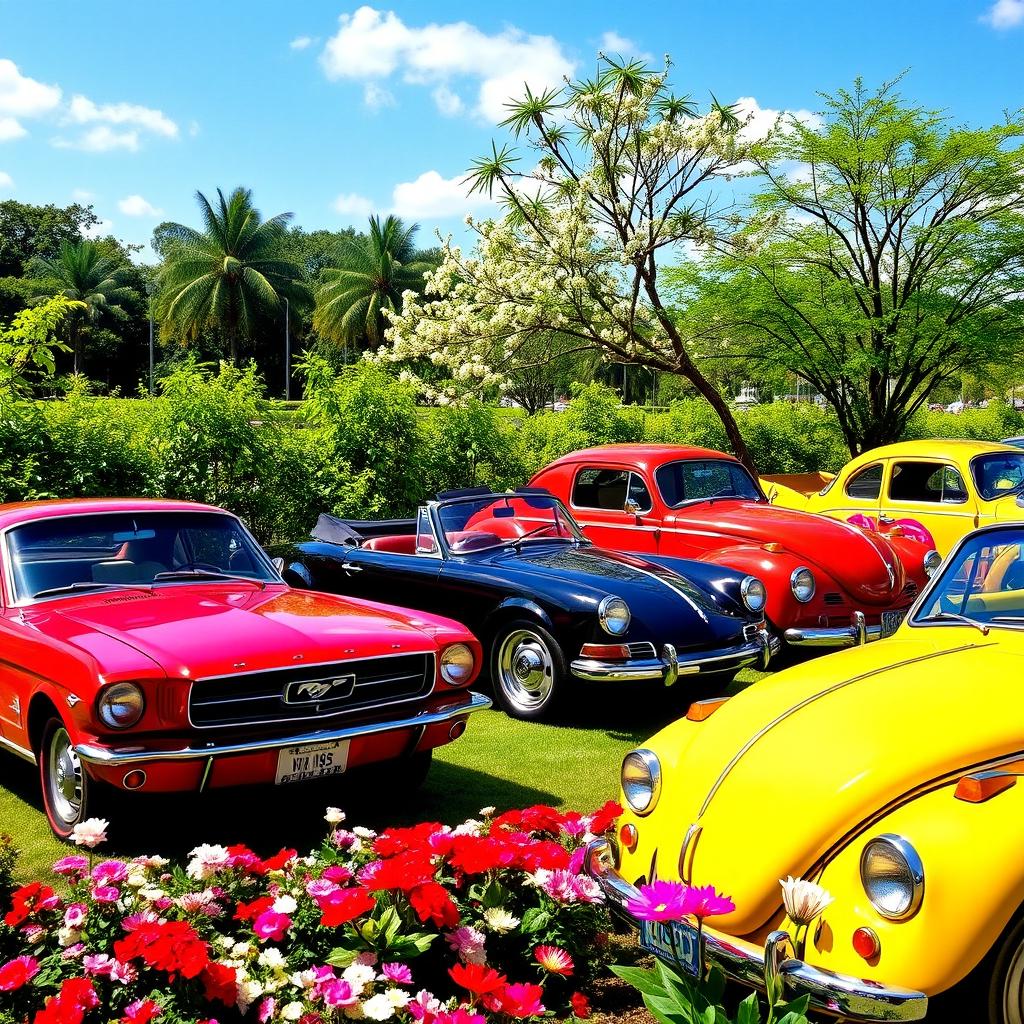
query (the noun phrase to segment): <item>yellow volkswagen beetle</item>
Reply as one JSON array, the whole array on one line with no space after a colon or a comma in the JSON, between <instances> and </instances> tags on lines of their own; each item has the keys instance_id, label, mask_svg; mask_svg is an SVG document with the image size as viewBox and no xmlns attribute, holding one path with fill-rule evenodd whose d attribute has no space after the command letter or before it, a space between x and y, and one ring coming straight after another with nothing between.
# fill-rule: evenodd
<instances>
[{"instance_id":1,"label":"yellow volkswagen beetle","mask_svg":"<svg viewBox=\"0 0 1024 1024\"><path fill-rule=\"evenodd\" d=\"M713 886L732 897L737 909L705 928L705 958L744 986L764 987L765 968L792 998L808 992L813 1009L857 1021L922 1019L930 997L967 998L970 1010L961 1020L1016 1024L1024 1019L1024 784L1016 785L1024 767L1024 522L989 527L962 538L891 639L835 654L786 670L728 699L702 702L625 758L622 770L623 815L616 838L591 844L587 864L617 910L639 896L636 886L657 879ZM685 922L670 925L639 922L643 946L694 974L700 963L694 929ZM790 876L811 880L835 898L806 933L804 947L785 911L780 881Z\"/></svg>"},{"instance_id":2,"label":"yellow volkswagen beetle","mask_svg":"<svg viewBox=\"0 0 1024 1024\"><path fill-rule=\"evenodd\" d=\"M761 479L767 496L773 504L847 519L860 514L885 530L896 520L910 520L921 524L930 532L939 553L945 555L959 538L974 528L996 521L1021 520L1024 512L1018 501L1024 489L1024 452L1019 447L983 441L935 439L904 442L874 449L850 461L838 474L805 474L768 476Z\"/></svg>"}]
</instances>

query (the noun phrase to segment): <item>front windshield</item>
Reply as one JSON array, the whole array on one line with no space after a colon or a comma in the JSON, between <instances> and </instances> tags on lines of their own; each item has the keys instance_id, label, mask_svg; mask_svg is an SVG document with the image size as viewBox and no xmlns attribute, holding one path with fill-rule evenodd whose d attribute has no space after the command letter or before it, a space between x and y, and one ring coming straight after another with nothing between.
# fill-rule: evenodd
<instances>
[{"instance_id":1,"label":"front windshield","mask_svg":"<svg viewBox=\"0 0 1024 1024\"><path fill-rule=\"evenodd\" d=\"M1024 527L1012 527L987 532L966 541L942 570L941 576L913 620L917 623L968 620L988 626L1024 627Z\"/></svg>"},{"instance_id":2,"label":"front windshield","mask_svg":"<svg viewBox=\"0 0 1024 1024\"><path fill-rule=\"evenodd\" d=\"M971 464L972 474L979 493L987 501L1021 489L1024 484L1024 452L999 452L976 457Z\"/></svg>"},{"instance_id":3,"label":"front windshield","mask_svg":"<svg viewBox=\"0 0 1024 1024\"><path fill-rule=\"evenodd\" d=\"M278 581L269 563L249 534L233 516L208 512L138 512L53 517L13 527L7 538L16 601L96 589L215 580L226 575L264 582Z\"/></svg>"},{"instance_id":4,"label":"front windshield","mask_svg":"<svg viewBox=\"0 0 1024 1024\"><path fill-rule=\"evenodd\" d=\"M677 508L691 502L721 497L758 501L763 499L758 486L743 466L730 460L687 460L665 464L656 471L655 480L664 501L670 508Z\"/></svg>"},{"instance_id":5,"label":"front windshield","mask_svg":"<svg viewBox=\"0 0 1024 1024\"><path fill-rule=\"evenodd\" d=\"M441 504L438 509L438 517L448 548L457 555L530 541L576 542L583 539L578 527L560 502L550 495L534 494L511 494L467 499L458 499Z\"/></svg>"}]
</instances>

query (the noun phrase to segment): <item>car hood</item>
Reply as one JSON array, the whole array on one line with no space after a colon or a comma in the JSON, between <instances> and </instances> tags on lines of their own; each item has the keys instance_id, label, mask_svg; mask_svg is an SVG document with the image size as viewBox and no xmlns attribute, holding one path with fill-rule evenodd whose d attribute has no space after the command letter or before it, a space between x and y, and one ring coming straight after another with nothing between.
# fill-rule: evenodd
<instances>
[{"instance_id":1,"label":"car hood","mask_svg":"<svg viewBox=\"0 0 1024 1024\"><path fill-rule=\"evenodd\" d=\"M885 538L833 518L784 508L762 502L728 500L703 503L677 510L674 518L679 527L750 544L777 543L813 568L817 566L861 602L888 604L903 591L906 581L905 569L899 556ZM666 517L666 525L671 525L673 517Z\"/></svg>"},{"instance_id":2,"label":"car hood","mask_svg":"<svg viewBox=\"0 0 1024 1024\"><path fill-rule=\"evenodd\" d=\"M199 586L185 585L77 598L56 609L43 605L33 612L41 629L95 654L89 635L99 633L128 645L175 677L197 677L379 655L433 651L436 643L423 630L387 610L334 596L286 589L226 588L211 584Z\"/></svg>"},{"instance_id":3,"label":"car hood","mask_svg":"<svg viewBox=\"0 0 1024 1024\"><path fill-rule=\"evenodd\" d=\"M738 909L722 922L730 934L747 934L764 925L782 904L778 879L805 875L842 837L915 788L1024 747L1024 724L1005 708L1019 706L1024 657L970 628L906 629L891 640L823 658L758 683L727 702L703 723L678 722L649 743L663 761L664 785L657 814L666 815L659 837L658 864L661 877L676 877L683 836L692 823L702 828L691 850L693 884L711 884L732 896Z\"/></svg>"},{"instance_id":4,"label":"car hood","mask_svg":"<svg viewBox=\"0 0 1024 1024\"><path fill-rule=\"evenodd\" d=\"M606 595L618 596L629 604L633 622L625 640L656 638L673 642L681 649L702 646L741 636L743 628L750 620L723 595L698 585L679 572L638 556L588 545L541 543L523 544L519 550L504 549L486 558L507 579L516 579L527 587L544 580L546 590L552 587L567 588L575 602L597 604Z\"/></svg>"}]
</instances>

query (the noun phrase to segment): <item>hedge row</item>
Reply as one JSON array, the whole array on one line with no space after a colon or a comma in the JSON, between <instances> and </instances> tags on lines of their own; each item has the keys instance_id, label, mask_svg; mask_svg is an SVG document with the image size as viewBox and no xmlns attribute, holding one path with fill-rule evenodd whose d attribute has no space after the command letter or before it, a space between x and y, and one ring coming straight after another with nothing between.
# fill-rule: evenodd
<instances>
[{"instance_id":1,"label":"hedge row","mask_svg":"<svg viewBox=\"0 0 1024 1024\"><path fill-rule=\"evenodd\" d=\"M705 402L689 399L656 414L619 406L614 391L594 383L579 387L567 411L531 416L479 404L418 411L413 390L378 367L364 364L337 376L323 364L307 365L306 400L300 414L281 417L263 397L262 383L252 370L222 367L215 375L191 363L167 378L158 399L98 399L79 389L58 400L0 409L0 501L69 496L135 495L177 497L220 504L242 515L263 542L304 536L321 509L352 517L408 516L422 498L443 489L480 483L500 489L525 481L532 472L564 453L592 444L643 440L727 447L722 426ZM836 470L849 458L833 415L810 405L772 404L739 412L740 425L762 473ZM1003 406L951 415L922 412L911 425L910 436L962 436L995 440L1024 430L1024 417Z\"/></svg>"}]
</instances>

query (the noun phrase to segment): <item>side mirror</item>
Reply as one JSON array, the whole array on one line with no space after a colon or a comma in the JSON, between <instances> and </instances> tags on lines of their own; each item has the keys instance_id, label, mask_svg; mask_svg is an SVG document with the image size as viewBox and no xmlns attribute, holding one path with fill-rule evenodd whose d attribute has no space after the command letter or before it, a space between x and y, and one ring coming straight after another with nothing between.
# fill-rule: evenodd
<instances>
[{"instance_id":1,"label":"side mirror","mask_svg":"<svg viewBox=\"0 0 1024 1024\"><path fill-rule=\"evenodd\" d=\"M627 514L640 515L641 513L641 507L638 501L633 498L626 498L624 505L624 510Z\"/></svg>"},{"instance_id":2,"label":"side mirror","mask_svg":"<svg viewBox=\"0 0 1024 1024\"><path fill-rule=\"evenodd\" d=\"M279 574L283 574L285 563L283 557L277 556L272 559L272 563L274 567Z\"/></svg>"},{"instance_id":3,"label":"side mirror","mask_svg":"<svg viewBox=\"0 0 1024 1024\"><path fill-rule=\"evenodd\" d=\"M1018 507L1024 508L1024 492L1022 492L1017 495L1016 499L1016 503Z\"/></svg>"}]
</instances>

